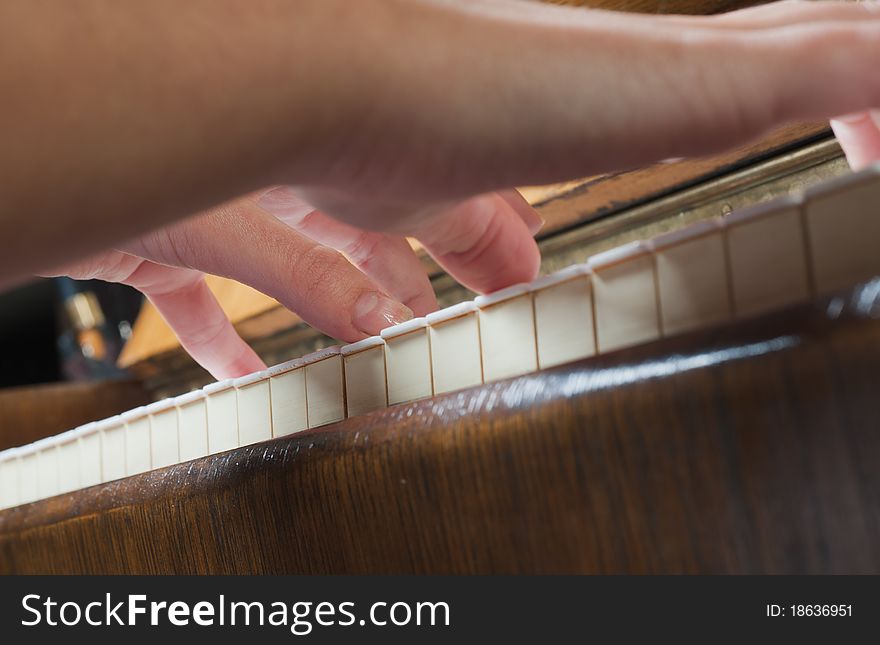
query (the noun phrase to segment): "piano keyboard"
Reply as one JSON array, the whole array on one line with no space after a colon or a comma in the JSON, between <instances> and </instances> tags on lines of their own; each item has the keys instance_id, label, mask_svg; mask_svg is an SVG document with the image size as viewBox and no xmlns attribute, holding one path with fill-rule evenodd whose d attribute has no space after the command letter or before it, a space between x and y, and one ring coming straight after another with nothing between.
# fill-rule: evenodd
<instances>
[{"instance_id":1,"label":"piano keyboard","mask_svg":"<svg viewBox=\"0 0 880 645\"><path fill-rule=\"evenodd\" d=\"M0 509L13 507L182 462L322 426L388 406L515 376L664 337L758 315L840 289L880 274L880 212L880 171L878 167L814 186L801 195L776 200L656 237L610 250L528 285L517 285L381 331L381 335L342 347L331 347L242 378L217 382L195 391L0 453Z\"/></svg>"}]
</instances>

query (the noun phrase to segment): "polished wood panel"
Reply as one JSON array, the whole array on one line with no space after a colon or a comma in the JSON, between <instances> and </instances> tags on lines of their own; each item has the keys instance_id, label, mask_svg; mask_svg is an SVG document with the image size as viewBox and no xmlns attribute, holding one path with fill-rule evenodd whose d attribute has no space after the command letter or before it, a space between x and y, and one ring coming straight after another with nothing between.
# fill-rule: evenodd
<instances>
[{"instance_id":1,"label":"polished wood panel","mask_svg":"<svg viewBox=\"0 0 880 645\"><path fill-rule=\"evenodd\" d=\"M26 444L42 438L58 434L82 424L108 417L149 402L149 395L139 382L128 380L113 380L82 383L68 383L21 387L0 390L0 449Z\"/></svg>"},{"instance_id":2,"label":"polished wood panel","mask_svg":"<svg viewBox=\"0 0 880 645\"><path fill-rule=\"evenodd\" d=\"M880 411L875 398L880 355L880 280L835 297L736 325L689 334L461 392L394 407L303 434L267 442L0 513L0 572L219 573L880 573Z\"/></svg>"}]
</instances>

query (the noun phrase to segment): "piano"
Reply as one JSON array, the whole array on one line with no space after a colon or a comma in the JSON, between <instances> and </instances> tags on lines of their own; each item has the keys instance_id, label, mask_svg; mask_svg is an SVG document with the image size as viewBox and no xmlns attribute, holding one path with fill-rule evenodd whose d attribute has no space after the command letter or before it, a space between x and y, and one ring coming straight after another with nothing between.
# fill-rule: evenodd
<instances>
[{"instance_id":1,"label":"piano","mask_svg":"<svg viewBox=\"0 0 880 645\"><path fill-rule=\"evenodd\" d=\"M117 414L103 411L48 433L23 413L13 419L15 442L0 453L0 573L434 573L874 573L880 570L880 474L880 411L874 402L880 355L880 220L880 167L849 174L829 130L822 124L796 124L744 148L715 158L667 164L525 192L549 223L541 238L543 278L475 299L426 261L445 309L384 331L380 336L342 347L301 324L251 324L253 345L273 368L235 380L212 383L177 350L141 357L131 366L154 402ZM728 8L735 3L661 3L671 9ZM132 401L131 384L112 383L90 393L121 391ZM258 317L288 320L270 307Z\"/></svg>"}]
</instances>

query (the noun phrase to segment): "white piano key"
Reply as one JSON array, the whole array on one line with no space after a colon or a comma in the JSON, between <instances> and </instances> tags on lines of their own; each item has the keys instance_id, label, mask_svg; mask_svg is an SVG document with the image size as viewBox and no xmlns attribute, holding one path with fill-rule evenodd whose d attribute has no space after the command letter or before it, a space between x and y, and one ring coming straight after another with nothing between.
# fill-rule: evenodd
<instances>
[{"instance_id":1,"label":"white piano key","mask_svg":"<svg viewBox=\"0 0 880 645\"><path fill-rule=\"evenodd\" d=\"M178 444L180 461L188 461L208 455L208 441L206 395L201 389L178 396L175 400L178 416Z\"/></svg>"},{"instance_id":2,"label":"white piano key","mask_svg":"<svg viewBox=\"0 0 880 645\"><path fill-rule=\"evenodd\" d=\"M68 431L57 437L58 453L58 493L65 493L81 488L80 468L81 464L80 451L78 436L75 431Z\"/></svg>"},{"instance_id":3,"label":"white piano key","mask_svg":"<svg viewBox=\"0 0 880 645\"><path fill-rule=\"evenodd\" d=\"M528 285L515 285L493 294L477 297L474 302L479 307L480 333L484 380L488 382L516 376L538 370L535 330L535 320L531 293Z\"/></svg>"},{"instance_id":4,"label":"white piano key","mask_svg":"<svg viewBox=\"0 0 880 645\"><path fill-rule=\"evenodd\" d=\"M343 358L345 382L346 415L351 417L367 413L387 406L388 402L385 367L384 341L378 335L344 346L340 350Z\"/></svg>"},{"instance_id":5,"label":"white piano key","mask_svg":"<svg viewBox=\"0 0 880 645\"><path fill-rule=\"evenodd\" d=\"M576 265L535 281L531 286L534 301L536 342L539 367L543 369L590 356L596 353L591 276L591 272L586 265Z\"/></svg>"},{"instance_id":6,"label":"white piano key","mask_svg":"<svg viewBox=\"0 0 880 645\"><path fill-rule=\"evenodd\" d=\"M381 331L381 336L385 343L385 357L389 404L396 404L431 396L433 392L430 342L427 319L417 318Z\"/></svg>"},{"instance_id":7,"label":"white piano key","mask_svg":"<svg viewBox=\"0 0 880 645\"><path fill-rule=\"evenodd\" d=\"M270 368L267 372L269 377L273 437L287 436L308 429L308 418L304 362L300 359L295 359Z\"/></svg>"},{"instance_id":8,"label":"white piano key","mask_svg":"<svg viewBox=\"0 0 880 645\"><path fill-rule=\"evenodd\" d=\"M309 427L312 428L339 421L345 418L345 399L343 365L339 347L333 346L308 355L303 357L306 387Z\"/></svg>"},{"instance_id":9,"label":"white piano key","mask_svg":"<svg viewBox=\"0 0 880 645\"><path fill-rule=\"evenodd\" d=\"M599 352L606 352L654 340L661 335L654 259L648 247L643 242L635 242L604 252L590 258L588 265L593 272L593 290L597 347Z\"/></svg>"},{"instance_id":10,"label":"white piano key","mask_svg":"<svg viewBox=\"0 0 880 645\"><path fill-rule=\"evenodd\" d=\"M734 310L737 317L752 316L804 300L810 296L806 252L799 200L795 198L784 198L731 213L724 218L726 239L729 257Z\"/></svg>"},{"instance_id":11,"label":"white piano key","mask_svg":"<svg viewBox=\"0 0 880 645\"><path fill-rule=\"evenodd\" d=\"M732 319L733 313L722 226L720 220L712 219L654 238L651 243L655 256L662 331L665 336L700 328L710 327Z\"/></svg>"},{"instance_id":12,"label":"white piano key","mask_svg":"<svg viewBox=\"0 0 880 645\"><path fill-rule=\"evenodd\" d=\"M113 417L97 423L100 431L102 482L108 482L123 478L126 474L125 459L126 455L125 440L125 426L121 415Z\"/></svg>"},{"instance_id":13,"label":"white piano key","mask_svg":"<svg viewBox=\"0 0 880 645\"><path fill-rule=\"evenodd\" d=\"M261 372L239 378L234 381L237 397L239 428L239 445L249 445L272 438L272 425L269 378Z\"/></svg>"},{"instance_id":14,"label":"white piano key","mask_svg":"<svg viewBox=\"0 0 880 645\"><path fill-rule=\"evenodd\" d=\"M103 481L102 470L101 437L98 423L89 423L76 429L79 445L80 469L80 487L87 488L99 484Z\"/></svg>"},{"instance_id":15,"label":"white piano key","mask_svg":"<svg viewBox=\"0 0 880 645\"><path fill-rule=\"evenodd\" d=\"M20 504L19 485L19 450L14 448L3 451L0 455L0 510L8 508L12 508Z\"/></svg>"},{"instance_id":16,"label":"white piano key","mask_svg":"<svg viewBox=\"0 0 880 645\"><path fill-rule=\"evenodd\" d=\"M815 186L807 190L804 208L812 267L816 291L821 294L851 286L880 274L880 184L880 164L866 170Z\"/></svg>"},{"instance_id":17,"label":"white piano key","mask_svg":"<svg viewBox=\"0 0 880 645\"><path fill-rule=\"evenodd\" d=\"M214 454L239 447L238 424L237 395L231 379L227 379L207 385L203 389L207 398L207 413L208 447L209 454Z\"/></svg>"},{"instance_id":18,"label":"white piano key","mask_svg":"<svg viewBox=\"0 0 880 645\"><path fill-rule=\"evenodd\" d=\"M151 467L151 443L150 422L146 405L124 413L121 417L125 425L125 475L130 476L149 471Z\"/></svg>"},{"instance_id":19,"label":"white piano key","mask_svg":"<svg viewBox=\"0 0 880 645\"><path fill-rule=\"evenodd\" d=\"M474 302L464 302L427 315L426 320L429 325L432 375L435 395L478 385L483 383L482 355L480 343L479 309Z\"/></svg>"},{"instance_id":20,"label":"white piano key","mask_svg":"<svg viewBox=\"0 0 880 645\"><path fill-rule=\"evenodd\" d=\"M59 494L59 462L58 447L53 436L36 442L37 452L37 471L38 475L37 486L37 499L41 500L55 496Z\"/></svg>"},{"instance_id":21,"label":"white piano key","mask_svg":"<svg viewBox=\"0 0 880 645\"><path fill-rule=\"evenodd\" d=\"M24 504L33 502L39 500L38 467L37 447L33 443L18 449L19 453L19 504Z\"/></svg>"},{"instance_id":22,"label":"white piano key","mask_svg":"<svg viewBox=\"0 0 880 645\"><path fill-rule=\"evenodd\" d=\"M178 413L173 399L166 399L147 406L146 410L149 414L151 450L151 466L153 470L179 463Z\"/></svg>"}]
</instances>

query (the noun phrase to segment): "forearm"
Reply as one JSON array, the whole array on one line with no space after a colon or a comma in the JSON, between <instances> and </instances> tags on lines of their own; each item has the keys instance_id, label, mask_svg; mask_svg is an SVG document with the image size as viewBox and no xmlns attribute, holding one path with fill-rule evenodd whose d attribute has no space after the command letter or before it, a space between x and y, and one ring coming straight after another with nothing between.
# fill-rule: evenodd
<instances>
[{"instance_id":1,"label":"forearm","mask_svg":"<svg viewBox=\"0 0 880 645\"><path fill-rule=\"evenodd\" d=\"M347 102L334 94L350 85L335 57L345 57L347 18L334 0L275 1L271 0L126 0L8 0L0 5L0 138L0 228L4 233L4 253L0 254L0 283L90 252L254 188L297 174L295 167L315 140L326 138L322 128Z\"/></svg>"}]
</instances>

